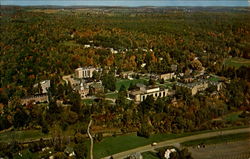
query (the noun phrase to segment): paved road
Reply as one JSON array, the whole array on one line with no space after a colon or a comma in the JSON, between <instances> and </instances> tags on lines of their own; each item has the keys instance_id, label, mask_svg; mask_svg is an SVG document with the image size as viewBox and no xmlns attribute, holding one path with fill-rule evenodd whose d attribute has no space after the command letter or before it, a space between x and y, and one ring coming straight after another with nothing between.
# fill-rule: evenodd
<instances>
[{"instance_id":1,"label":"paved road","mask_svg":"<svg viewBox=\"0 0 250 159\"><path fill-rule=\"evenodd\" d=\"M165 141L161 142L158 143L157 146L154 146L148 145L140 147L126 151L122 152L112 155L114 159L122 159L130 155L131 154L138 152L142 153L145 152L155 150L153 149L158 148L172 145L176 145L176 144L184 142L198 139L214 137L214 136L232 134L249 132L250 134L250 128L241 128L243 129L238 129L228 130L213 132L206 133L195 135L179 138ZM108 159L111 157L107 156L109 157L105 157L102 159Z\"/></svg>"}]
</instances>

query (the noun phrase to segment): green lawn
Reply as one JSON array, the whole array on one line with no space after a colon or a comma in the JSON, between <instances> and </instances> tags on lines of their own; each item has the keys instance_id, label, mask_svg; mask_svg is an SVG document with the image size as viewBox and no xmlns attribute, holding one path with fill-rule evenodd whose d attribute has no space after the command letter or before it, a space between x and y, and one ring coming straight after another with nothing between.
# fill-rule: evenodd
<instances>
[{"instance_id":1,"label":"green lawn","mask_svg":"<svg viewBox=\"0 0 250 159\"><path fill-rule=\"evenodd\" d=\"M5 132L0 134L0 142L11 142L12 140L25 141L35 139L39 139L43 137L47 137L49 136L44 134L39 130L26 130L24 131L13 131Z\"/></svg>"},{"instance_id":2,"label":"green lawn","mask_svg":"<svg viewBox=\"0 0 250 159\"><path fill-rule=\"evenodd\" d=\"M208 80L209 80L213 82L218 82L219 80L219 78L215 76L210 77Z\"/></svg>"},{"instance_id":3,"label":"green lawn","mask_svg":"<svg viewBox=\"0 0 250 159\"><path fill-rule=\"evenodd\" d=\"M191 132L180 134L158 134L152 135L147 139L148 138L138 137L135 133L133 134L129 134L120 136L112 137L108 137L104 138L101 142L97 143L94 144L94 158L101 158L107 156L124 151L138 147L150 144L153 142L157 142L178 138L193 135L211 132L220 131L222 130L205 130L203 131ZM235 127L222 129L223 130L228 130L241 128L245 128L247 126L243 126L239 127Z\"/></svg>"},{"instance_id":4,"label":"green lawn","mask_svg":"<svg viewBox=\"0 0 250 159\"><path fill-rule=\"evenodd\" d=\"M146 153L142 153L143 159L159 159L159 158L155 152L144 152Z\"/></svg>"},{"instance_id":5,"label":"green lawn","mask_svg":"<svg viewBox=\"0 0 250 159\"><path fill-rule=\"evenodd\" d=\"M25 159L23 158L27 159L31 159L40 158L38 153L33 153L28 150L29 149L24 149L26 150L21 151L22 156L18 155L20 154L16 154L12 157L15 159Z\"/></svg>"},{"instance_id":6,"label":"green lawn","mask_svg":"<svg viewBox=\"0 0 250 159\"><path fill-rule=\"evenodd\" d=\"M81 45L79 43L78 45L75 41L71 40L72 41L67 41L63 42L63 45L68 46L72 46L77 47Z\"/></svg>"},{"instance_id":7,"label":"green lawn","mask_svg":"<svg viewBox=\"0 0 250 159\"><path fill-rule=\"evenodd\" d=\"M242 140L250 138L250 134L248 133L239 133L237 134L224 135L208 138L204 139L200 139L191 141L186 141L188 142L180 143L184 146L195 146L202 143L207 144L216 144L225 142L229 142L233 141Z\"/></svg>"},{"instance_id":8,"label":"green lawn","mask_svg":"<svg viewBox=\"0 0 250 159\"><path fill-rule=\"evenodd\" d=\"M227 121L235 121L239 119L239 115L243 112L235 112L231 113L227 115L226 115L222 118Z\"/></svg>"},{"instance_id":9,"label":"green lawn","mask_svg":"<svg viewBox=\"0 0 250 159\"><path fill-rule=\"evenodd\" d=\"M132 82L133 83L135 84L138 83L143 83L148 81L145 79L135 79L131 80L125 79L118 79L116 83L116 91L117 89L118 91L123 84L126 88L127 90Z\"/></svg>"},{"instance_id":10,"label":"green lawn","mask_svg":"<svg viewBox=\"0 0 250 159\"><path fill-rule=\"evenodd\" d=\"M85 104L91 104L95 101L92 99L84 99L81 101Z\"/></svg>"},{"instance_id":11,"label":"green lawn","mask_svg":"<svg viewBox=\"0 0 250 159\"><path fill-rule=\"evenodd\" d=\"M110 93L105 95L106 98L112 98L117 99L118 93L117 93L113 92L115 93Z\"/></svg>"},{"instance_id":12,"label":"green lawn","mask_svg":"<svg viewBox=\"0 0 250 159\"><path fill-rule=\"evenodd\" d=\"M200 132L189 133L177 134L156 134L149 137L151 138L147 138L139 137L135 134L131 134L120 136L112 137L108 137L104 138L102 142L96 143L94 145L94 154L95 158L101 158L107 156L124 151L135 148L141 146L147 145L152 143L153 142L158 142L171 139L187 136L195 134L204 133L210 131L202 131Z\"/></svg>"},{"instance_id":13,"label":"green lawn","mask_svg":"<svg viewBox=\"0 0 250 159\"><path fill-rule=\"evenodd\" d=\"M250 59L238 58L239 57L234 57L232 58L226 59L224 62L225 65L228 66L239 68L239 67L244 65L245 66L250 66Z\"/></svg>"}]
</instances>

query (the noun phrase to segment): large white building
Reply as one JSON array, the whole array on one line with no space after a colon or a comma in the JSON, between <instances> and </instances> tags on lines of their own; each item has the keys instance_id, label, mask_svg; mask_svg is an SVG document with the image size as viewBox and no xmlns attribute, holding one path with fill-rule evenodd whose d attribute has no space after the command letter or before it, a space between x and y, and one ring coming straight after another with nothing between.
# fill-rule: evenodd
<instances>
[{"instance_id":1,"label":"large white building","mask_svg":"<svg viewBox=\"0 0 250 159\"><path fill-rule=\"evenodd\" d=\"M145 85L141 85L139 90L134 90L129 92L128 94L129 98L134 100L136 102L141 102L145 100L148 96L153 96L155 98L159 98L164 97L170 95L171 95L174 93L168 90L170 89L168 89L157 87L146 87Z\"/></svg>"},{"instance_id":2,"label":"large white building","mask_svg":"<svg viewBox=\"0 0 250 159\"><path fill-rule=\"evenodd\" d=\"M76 69L75 70L75 77L78 78L92 78L93 76L93 72L96 71L100 71L96 68L92 67L80 67Z\"/></svg>"}]
</instances>

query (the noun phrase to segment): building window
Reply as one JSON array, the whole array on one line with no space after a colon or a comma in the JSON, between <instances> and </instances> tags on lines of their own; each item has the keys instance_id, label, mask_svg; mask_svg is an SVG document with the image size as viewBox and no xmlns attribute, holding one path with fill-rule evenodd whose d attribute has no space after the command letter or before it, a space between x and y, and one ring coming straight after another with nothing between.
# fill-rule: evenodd
<instances>
[{"instance_id":1,"label":"building window","mask_svg":"<svg viewBox=\"0 0 250 159\"><path fill-rule=\"evenodd\" d=\"M159 97L161 97L161 91L159 94Z\"/></svg>"},{"instance_id":2,"label":"building window","mask_svg":"<svg viewBox=\"0 0 250 159\"><path fill-rule=\"evenodd\" d=\"M165 97L165 90L163 93L163 97Z\"/></svg>"}]
</instances>

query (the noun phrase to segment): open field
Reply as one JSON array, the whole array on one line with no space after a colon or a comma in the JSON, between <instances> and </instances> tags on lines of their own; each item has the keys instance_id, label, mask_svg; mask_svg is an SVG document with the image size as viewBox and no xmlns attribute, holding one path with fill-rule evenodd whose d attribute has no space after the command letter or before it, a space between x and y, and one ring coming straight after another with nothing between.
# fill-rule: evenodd
<instances>
[{"instance_id":1,"label":"open field","mask_svg":"<svg viewBox=\"0 0 250 159\"><path fill-rule=\"evenodd\" d=\"M151 142L155 142L182 137L187 136L192 134L193 133L175 134L158 134L150 136L150 138L146 139L148 138L139 137L134 133L132 134L114 137L110 137L104 138L102 142L94 144L94 154L95 158L99 158L111 155L112 154L131 149L149 144L153 143Z\"/></svg>"},{"instance_id":2,"label":"open field","mask_svg":"<svg viewBox=\"0 0 250 159\"><path fill-rule=\"evenodd\" d=\"M105 95L106 98L112 98L116 99L118 97L118 93L114 92L115 93L110 93Z\"/></svg>"},{"instance_id":3,"label":"open field","mask_svg":"<svg viewBox=\"0 0 250 159\"><path fill-rule=\"evenodd\" d=\"M116 84L116 91L117 89L118 91L123 84L126 88L127 90L132 82L134 84L139 83L144 83L148 80L144 79L135 79L131 80L125 79L121 79L117 81Z\"/></svg>"},{"instance_id":4,"label":"open field","mask_svg":"<svg viewBox=\"0 0 250 159\"><path fill-rule=\"evenodd\" d=\"M12 131L1 133L0 134L0 142L10 142L14 140L20 141L24 141L36 139L47 137L50 135L46 135L44 134L39 130L26 130L24 131Z\"/></svg>"},{"instance_id":5,"label":"open field","mask_svg":"<svg viewBox=\"0 0 250 159\"><path fill-rule=\"evenodd\" d=\"M34 12L38 12L50 14L59 12L62 10L58 9L33 9L29 11Z\"/></svg>"},{"instance_id":6,"label":"open field","mask_svg":"<svg viewBox=\"0 0 250 159\"><path fill-rule=\"evenodd\" d=\"M62 43L63 45L71 47L71 46L74 47L79 47L81 45L79 44L72 40L73 41L66 41Z\"/></svg>"},{"instance_id":7,"label":"open field","mask_svg":"<svg viewBox=\"0 0 250 159\"><path fill-rule=\"evenodd\" d=\"M239 68L241 66L250 66L250 59L238 58L239 57L234 57L232 58L226 59L224 62L225 65L227 66Z\"/></svg>"},{"instance_id":8,"label":"open field","mask_svg":"<svg viewBox=\"0 0 250 159\"><path fill-rule=\"evenodd\" d=\"M189 133L182 134L184 137L180 137L171 139L166 139L158 143L156 146L152 147L151 144L148 144L143 146L139 146L135 148L124 151L114 154L113 155L114 158L121 159L132 154L136 152L140 152L141 153L151 151L158 148L174 145L179 145L177 144L189 141L201 139L215 137L221 134L221 132L226 135L229 134L245 133L249 133L250 132L250 128L248 127L249 128L238 129L226 130L212 131L200 132L190 133L187 135ZM118 144L126 146L126 143L122 142L121 142ZM130 143L134 143L136 141L132 140L131 141ZM106 156L105 159L108 159L109 157L110 156ZM110 152L111 149L109 149ZM129 143L128 145L130 145ZM110 148L110 144L109 147ZM124 144L121 144L122 143Z\"/></svg>"},{"instance_id":9,"label":"open field","mask_svg":"<svg viewBox=\"0 0 250 159\"><path fill-rule=\"evenodd\" d=\"M153 152L149 151L148 152L142 153L143 159L159 159L156 153L157 152Z\"/></svg>"},{"instance_id":10,"label":"open field","mask_svg":"<svg viewBox=\"0 0 250 159\"><path fill-rule=\"evenodd\" d=\"M189 133L177 134L159 134L151 135L150 138L146 138L140 137L137 136L136 133L124 135L123 136L109 137L104 138L101 142L94 144L94 154L95 158L101 158L106 156L135 148L146 145L150 144L153 142L158 142L173 139L187 136L205 133L216 131L220 131L218 130L208 130L204 131L194 132Z\"/></svg>"},{"instance_id":11,"label":"open field","mask_svg":"<svg viewBox=\"0 0 250 159\"><path fill-rule=\"evenodd\" d=\"M228 114L224 116L223 117L224 120L229 121L235 121L239 119L240 118L239 115L243 112L239 111L241 112L235 112Z\"/></svg>"}]
</instances>

